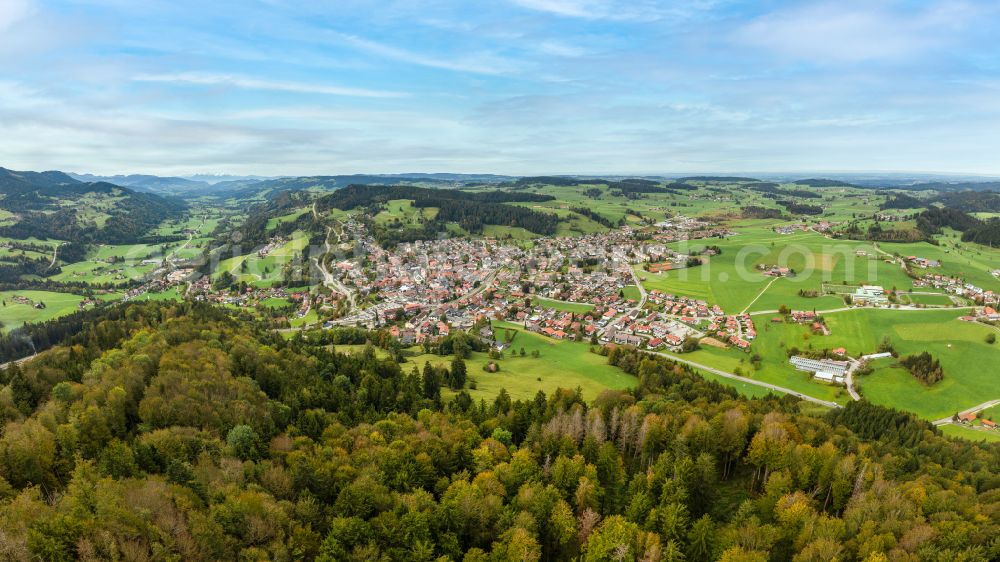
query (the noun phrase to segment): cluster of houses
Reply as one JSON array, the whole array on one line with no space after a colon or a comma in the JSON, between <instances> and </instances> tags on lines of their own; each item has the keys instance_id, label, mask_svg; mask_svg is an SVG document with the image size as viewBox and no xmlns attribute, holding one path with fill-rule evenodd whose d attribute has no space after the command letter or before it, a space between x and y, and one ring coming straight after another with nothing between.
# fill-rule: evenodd
<instances>
[{"instance_id":1,"label":"cluster of houses","mask_svg":"<svg viewBox=\"0 0 1000 562\"><path fill-rule=\"evenodd\" d=\"M776 277L784 277L793 276L794 272L789 268L776 265L770 265L760 264L756 267L762 271L765 276Z\"/></svg>"},{"instance_id":2,"label":"cluster of houses","mask_svg":"<svg viewBox=\"0 0 1000 562\"><path fill-rule=\"evenodd\" d=\"M941 266L941 262L937 260L931 260L926 258L915 256L906 256L906 261L918 267L926 269L927 268L936 268Z\"/></svg>"},{"instance_id":3,"label":"cluster of houses","mask_svg":"<svg viewBox=\"0 0 1000 562\"><path fill-rule=\"evenodd\" d=\"M664 312L632 310L611 323L601 336L599 341L625 345L644 346L650 349L665 348L678 351L686 338L704 338L704 332L697 327L700 321L693 317L678 318Z\"/></svg>"},{"instance_id":4,"label":"cluster of houses","mask_svg":"<svg viewBox=\"0 0 1000 562\"><path fill-rule=\"evenodd\" d=\"M663 311L673 316L685 316L701 318L707 318L713 316L720 316L724 314L722 309L717 305L709 306L705 301L684 296L675 295L654 289L649 291L647 298L647 302L654 304L658 307L662 307Z\"/></svg>"},{"instance_id":5,"label":"cluster of houses","mask_svg":"<svg viewBox=\"0 0 1000 562\"><path fill-rule=\"evenodd\" d=\"M776 233L785 235L806 230L808 227L808 225L801 223L796 223L790 224L776 226L772 229Z\"/></svg>"},{"instance_id":6,"label":"cluster of houses","mask_svg":"<svg viewBox=\"0 0 1000 562\"><path fill-rule=\"evenodd\" d=\"M733 315L714 318L708 328L708 332L717 336L723 341L728 343L740 349L746 350L750 348L751 343L756 337L756 329L753 321L749 314L744 313L739 315Z\"/></svg>"},{"instance_id":7,"label":"cluster of houses","mask_svg":"<svg viewBox=\"0 0 1000 562\"><path fill-rule=\"evenodd\" d=\"M14 303L23 305L30 306L37 309L42 309L47 308L43 301L35 302L30 298L20 295L14 295L10 298Z\"/></svg>"},{"instance_id":8,"label":"cluster of houses","mask_svg":"<svg viewBox=\"0 0 1000 562\"><path fill-rule=\"evenodd\" d=\"M968 298L980 305L989 305L996 306L1000 305L1000 295L991 290L986 290L958 278L935 274L926 274L913 281L913 287L931 287L944 290L948 293Z\"/></svg>"},{"instance_id":9,"label":"cluster of houses","mask_svg":"<svg viewBox=\"0 0 1000 562\"><path fill-rule=\"evenodd\" d=\"M997 430L998 424L992 420L985 418L979 419L977 412L968 412L966 413L958 414L957 418L959 423L966 425L974 425L978 418L979 420L979 425L983 428L989 430Z\"/></svg>"}]
</instances>

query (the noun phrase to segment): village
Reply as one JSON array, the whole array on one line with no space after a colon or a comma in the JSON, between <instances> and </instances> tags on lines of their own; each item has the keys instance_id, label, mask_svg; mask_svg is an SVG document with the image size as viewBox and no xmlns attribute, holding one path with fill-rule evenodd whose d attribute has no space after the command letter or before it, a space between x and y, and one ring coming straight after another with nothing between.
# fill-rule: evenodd
<instances>
[{"instance_id":1,"label":"village","mask_svg":"<svg viewBox=\"0 0 1000 562\"><path fill-rule=\"evenodd\" d=\"M527 245L494 239L447 238L406 242L385 249L366 233L364 223L349 219L342 226L338 250L316 257L316 264L324 273L324 283L290 289L284 286L259 287L245 284L227 288L216 287L209 276L201 275L192 267L172 267L166 262L141 285L127 291L126 300L186 284L185 297L233 307L255 308L266 302L287 301L291 317L302 319L311 313L326 327L351 326L389 329L404 347L447 337L453 329L470 330L484 319L511 322L551 339L634 346L645 349L684 352L704 345L749 351L758 332L751 315L726 313L718 304L642 287L635 268L655 273L690 267L700 257L716 253L709 245L688 256L667 245L675 241L728 235L727 230L683 217L658 224L654 235L624 227L584 236L537 238ZM970 299L984 307L962 320L1000 321L995 308L997 295L954 278L926 273L914 280L914 288L927 287ZM843 294L850 307L890 307L890 295L880 286L860 285ZM808 367L819 381L843 385L850 360L841 349L843 365L815 365L804 359L794 366L801 370ZM813 334L829 335L828 329L816 312L795 311L777 320L804 324ZM777 264L760 264L757 268L764 277L792 277L795 271ZM934 262L910 255L899 260L920 268L936 267ZM284 243L276 238L256 251L259 257Z\"/></svg>"}]
</instances>

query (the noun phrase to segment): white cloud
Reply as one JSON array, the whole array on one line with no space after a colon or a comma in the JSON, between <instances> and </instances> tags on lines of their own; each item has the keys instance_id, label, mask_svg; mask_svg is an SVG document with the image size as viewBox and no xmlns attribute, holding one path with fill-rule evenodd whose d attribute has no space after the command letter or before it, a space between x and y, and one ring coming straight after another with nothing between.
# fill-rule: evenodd
<instances>
[{"instance_id":1,"label":"white cloud","mask_svg":"<svg viewBox=\"0 0 1000 562\"><path fill-rule=\"evenodd\" d=\"M32 14L35 10L35 6L31 0L2 0L0 3L0 31L6 30Z\"/></svg>"},{"instance_id":2,"label":"white cloud","mask_svg":"<svg viewBox=\"0 0 1000 562\"><path fill-rule=\"evenodd\" d=\"M371 98L394 98L407 97L407 93L299 82L264 80L233 75L191 72L191 73L157 74L143 74L133 77L133 81L149 82L184 83L188 84L229 86L246 89L279 91L299 93Z\"/></svg>"},{"instance_id":3,"label":"white cloud","mask_svg":"<svg viewBox=\"0 0 1000 562\"><path fill-rule=\"evenodd\" d=\"M965 2L945 2L922 11L895 9L890 2L849 2L825 2L776 11L753 20L741 28L736 35L738 42L765 49L785 58L815 62L853 63L876 60L900 60L919 55L946 44L974 18L976 10Z\"/></svg>"}]
</instances>

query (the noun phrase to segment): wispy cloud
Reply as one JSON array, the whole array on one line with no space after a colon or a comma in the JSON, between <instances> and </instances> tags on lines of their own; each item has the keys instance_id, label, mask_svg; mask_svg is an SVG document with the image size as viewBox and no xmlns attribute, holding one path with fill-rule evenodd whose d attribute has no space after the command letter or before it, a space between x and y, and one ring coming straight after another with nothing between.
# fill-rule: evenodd
<instances>
[{"instance_id":1,"label":"wispy cloud","mask_svg":"<svg viewBox=\"0 0 1000 562\"><path fill-rule=\"evenodd\" d=\"M369 98L397 98L409 96L404 92L386 91L303 82L266 80L234 75L190 72L192 73L159 74L142 74L132 77L135 82L157 82L215 86L227 86L244 89L278 91L286 92Z\"/></svg>"},{"instance_id":2,"label":"wispy cloud","mask_svg":"<svg viewBox=\"0 0 1000 562\"><path fill-rule=\"evenodd\" d=\"M401 48L353 35L334 32L329 33L337 41L369 54L393 60L432 68L488 75L499 75L512 74L518 71L518 65L509 59L492 53L476 53L450 57L436 57L414 50Z\"/></svg>"}]
</instances>

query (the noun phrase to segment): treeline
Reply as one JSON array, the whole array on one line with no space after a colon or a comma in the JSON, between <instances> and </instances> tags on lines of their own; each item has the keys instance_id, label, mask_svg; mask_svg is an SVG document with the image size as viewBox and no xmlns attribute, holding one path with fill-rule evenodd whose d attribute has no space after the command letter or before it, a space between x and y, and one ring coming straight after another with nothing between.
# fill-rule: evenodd
<instances>
[{"instance_id":1,"label":"treeline","mask_svg":"<svg viewBox=\"0 0 1000 562\"><path fill-rule=\"evenodd\" d=\"M918 228L927 235L939 234L942 228L949 228L963 232L967 230L981 225L982 221L960 210L947 207L931 207L917 215L916 222Z\"/></svg>"},{"instance_id":2,"label":"treeline","mask_svg":"<svg viewBox=\"0 0 1000 562\"><path fill-rule=\"evenodd\" d=\"M823 208L819 206L804 204L793 201L780 201L779 199L778 204L783 205L789 213L803 215L817 215L822 214Z\"/></svg>"},{"instance_id":3,"label":"treeline","mask_svg":"<svg viewBox=\"0 0 1000 562\"><path fill-rule=\"evenodd\" d=\"M875 222L869 225L867 229L863 229L856 221L852 221L838 234L855 240L861 239L871 241L894 242L915 242L925 240L927 236L923 232L915 228L895 229L885 229L880 222Z\"/></svg>"},{"instance_id":4,"label":"treeline","mask_svg":"<svg viewBox=\"0 0 1000 562\"><path fill-rule=\"evenodd\" d=\"M812 191L797 189L780 189L777 184L766 182L758 182L758 183L747 185L750 190L762 193L771 198L776 199L782 197L794 197L814 199L822 198L821 194Z\"/></svg>"},{"instance_id":5,"label":"treeline","mask_svg":"<svg viewBox=\"0 0 1000 562\"><path fill-rule=\"evenodd\" d=\"M741 208L741 215L745 218L768 219L778 219L783 218L784 215L780 209L772 208L767 208L759 206L746 206Z\"/></svg>"},{"instance_id":6,"label":"treeline","mask_svg":"<svg viewBox=\"0 0 1000 562\"><path fill-rule=\"evenodd\" d=\"M936 200L946 206L958 209L967 212L1000 212L1000 194L990 191L961 191L941 194Z\"/></svg>"},{"instance_id":7,"label":"treeline","mask_svg":"<svg viewBox=\"0 0 1000 562\"><path fill-rule=\"evenodd\" d=\"M790 182L799 185L805 185L820 188L843 187L859 187L855 185L847 182L837 180L825 179L810 178L808 179L802 179Z\"/></svg>"},{"instance_id":8,"label":"treeline","mask_svg":"<svg viewBox=\"0 0 1000 562\"><path fill-rule=\"evenodd\" d=\"M740 182L747 182L762 183L760 179L747 177L731 176L687 176L685 177L677 178L677 182L688 182L692 181L711 182L729 182L733 183Z\"/></svg>"},{"instance_id":9,"label":"treeline","mask_svg":"<svg viewBox=\"0 0 1000 562\"><path fill-rule=\"evenodd\" d=\"M882 210L895 209L910 209L923 208L927 206L926 202L906 194L896 194L887 198L885 202L881 204L879 208Z\"/></svg>"},{"instance_id":10,"label":"treeline","mask_svg":"<svg viewBox=\"0 0 1000 562\"><path fill-rule=\"evenodd\" d=\"M1000 220L995 218L982 222L978 225L967 229L962 235L962 242L971 242L981 244L992 247L996 247L1000 246Z\"/></svg>"},{"instance_id":11,"label":"treeline","mask_svg":"<svg viewBox=\"0 0 1000 562\"><path fill-rule=\"evenodd\" d=\"M560 221L558 215L536 211L523 207L494 203L483 203L476 201L449 199L422 199L414 202L414 207L437 207L439 210L435 220L439 222L456 222L464 229L472 233L481 234L485 225L497 225L523 228L539 235L554 235Z\"/></svg>"},{"instance_id":12,"label":"treeline","mask_svg":"<svg viewBox=\"0 0 1000 562\"><path fill-rule=\"evenodd\" d=\"M385 338L355 330L299 333L289 341L208 305L147 303L124 306L122 314L97 321L74 340L2 375L0 453L0 545L7 560L272 560L477 562L606 561L774 561L995 560L1000 553L999 447L954 441L907 415L861 402L820 418L803 412L794 396L743 399L732 388L703 379L686 366L636 350L601 348L608 361L639 378L635 390L604 392L588 403L577 391L562 389L516 401L503 389L489 399L473 400L459 380L492 375L467 370L460 350L441 366L403 366L368 347L350 354L336 353L330 346Z\"/></svg>"},{"instance_id":13,"label":"treeline","mask_svg":"<svg viewBox=\"0 0 1000 562\"><path fill-rule=\"evenodd\" d=\"M321 210L333 208L345 210L361 207L367 207L372 209L390 200L405 199L412 200L415 207L420 208L434 207L440 209L434 221L429 221L422 229L409 229L415 232L383 235L389 243L401 241L405 238L424 239L442 230L444 222L455 222L469 232L479 234L485 225L497 225L523 228L540 235L550 235L555 233L560 220L555 214L536 211L525 207L504 204L511 202L543 202L553 200L552 196L530 193L497 190L482 192L468 192L456 190L442 190L405 186L393 186L385 187L352 185L317 200L317 207Z\"/></svg>"},{"instance_id":14,"label":"treeline","mask_svg":"<svg viewBox=\"0 0 1000 562\"><path fill-rule=\"evenodd\" d=\"M433 189L410 186L390 186L350 185L331 194L319 198L316 202L318 210L328 210L332 208L348 210L360 207L366 207L391 200L402 199L412 200L416 203L429 200L441 201L448 200L488 203L531 202L543 202L555 200L553 196L540 194L499 190L472 192L457 190Z\"/></svg>"},{"instance_id":15,"label":"treeline","mask_svg":"<svg viewBox=\"0 0 1000 562\"><path fill-rule=\"evenodd\" d=\"M926 385L932 385L938 382L944 378L943 370L938 360L934 359L928 352L924 352L914 355L910 355L899 360L902 365L918 380Z\"/></svg>"},{"instance_id":16,"label":"treeline","mask_svg":"<svg viewBox=\"0 0 1000 562\"><path fill-rule=\"evenodd\" d=\"M516 186L525 187L535 185L547 185L567 187L607 183L603 180L597 179L581 179L572 177L550 176L533 176L519 178L512 183Z\"/></svg>"},{"instance_id":17,"label":"treeline","mask_svg":"<svg viewBox=\"0 0 1000 562\"><path fill-rule=\"evenodd\" d=\"M32 258L25 256L13 255L4 258L4 262L0 262L0 283L17 283L23 275L38 276L43 276L57 274L62 270L58 267L50 268L51 260L47 258Z\"/></svg>"}]
</instances>

